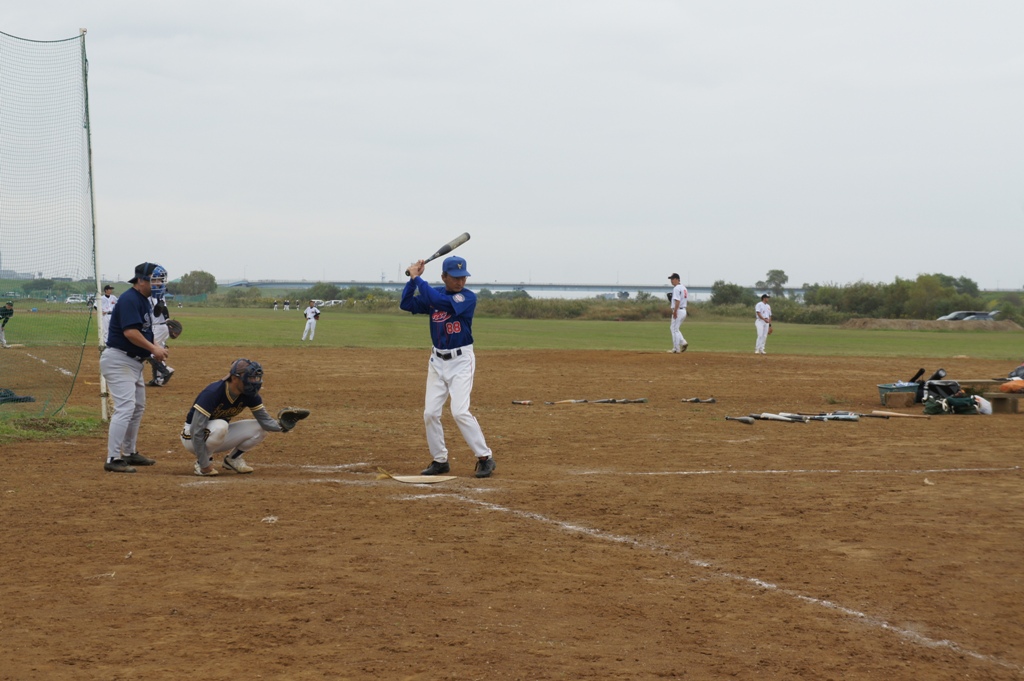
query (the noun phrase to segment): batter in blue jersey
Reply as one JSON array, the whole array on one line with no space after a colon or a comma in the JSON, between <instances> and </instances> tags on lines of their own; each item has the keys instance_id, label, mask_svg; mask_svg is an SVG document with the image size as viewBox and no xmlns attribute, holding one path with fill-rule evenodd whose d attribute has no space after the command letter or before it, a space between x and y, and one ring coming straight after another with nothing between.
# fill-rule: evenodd
<instances>
[{"instance_id":1,"label":"batter in blue jersey","mask_svg":"<svg viewBox=\"0 0 1024 681\"><path fill-rule=\"evenodd\" d=\"M441 278L445 286L433 288L421 278L425 268L425 261L421 260L409 266L410 280L403 289L400 309L416 314L430 315L430 333L433 345L429 359L424 414L428 445L433 461L421 474L436 475L449 473L450 468L441 420L442 409L449 396L451 412L465 440L477 459L475 474L478 478L490 477L495 468L495 462L477 420L469 410L476 363L473 349L472 320L476 305L476 295L465 287L468 272L465 259L453 255L443 261Z\"/></svg>"}]
</instances>

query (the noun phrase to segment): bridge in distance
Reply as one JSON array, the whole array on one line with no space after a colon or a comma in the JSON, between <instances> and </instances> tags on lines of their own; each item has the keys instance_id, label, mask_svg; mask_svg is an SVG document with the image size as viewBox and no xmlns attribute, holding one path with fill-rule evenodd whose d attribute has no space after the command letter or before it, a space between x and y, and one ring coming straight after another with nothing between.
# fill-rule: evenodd
<instances>
[{"instance_id":1,"label":"bridge in distance","mask_svg":"<svg viewBox=\"0 0 1024 681\"><path fill-rule=\"evenodd\" d=\"M629 293L631 298L641 291L654 295L663 295L671 291L671 285L611 284L581 284L488 282L474 279L470 288L478 292L484 288L494 292L501 292L522 290L532 294L543 294L547 297L558 297L559 293L569 294L573 297L580 297L590 293L594 296L605 295L617 295L623 292ZM288 280L242 280L225 285L229 287L251 287L277 289L307 289L320 282ZM407 283L403 281L325 281L340 288L362 287L401 291ZM688 285L687 289L694 298L709 298L712 290L711 286ZM802 289L786 289L787 295L802 295Z\"/></svg>"}]
</instances>

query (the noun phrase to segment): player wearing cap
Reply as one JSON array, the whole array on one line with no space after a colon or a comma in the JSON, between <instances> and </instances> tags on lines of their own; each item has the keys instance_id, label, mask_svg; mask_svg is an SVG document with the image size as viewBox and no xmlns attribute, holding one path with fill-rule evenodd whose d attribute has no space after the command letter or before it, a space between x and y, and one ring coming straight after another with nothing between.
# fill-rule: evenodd
<instances>
[{"instance_id":1,"label":"player wearing cap","mask_svg":"<svg viewBox=\"0 0 1024 681\"><path fill-rule=\"evenodd\" d=\"M0 309L0 347L7 348L9 347L5 336L5 327L14 314L13 301L7 301Z\"/></svg>"},{"instance_id":2,"label":"player wearing cap","mask_svg":"<svg viewBox=\"0 0 1024 681\"><path fill-rule=\"evenodd\" d=\"M103 289L103 294L100 299L101 325L101 336L103 344L106 345L111 315L118 298L113 292L113 286L108 284Z\"/></svg>"},{"instance_id":3,"label":"player wearing cap","mask_svg":"<svg viewBox=\"0 0 1024 681\"><path fill-rule=\"evenodd\" d=\"M671 308L670 330L673 346L671 353L680 353L686 351L688 344L681 332L680 328L687 315L687 308L688 292L685 286L680 283L680 277L678 273L673 273L668 277L673 287L672 291L668 296Z\"/></svg>"},{"instance_id":4,"label":"player wearing cap","mask_svg":"<svg viewBox=\"0 0 1024 681\"><path fill-rule=\"evenodd\" d=\"M462 257L452 256L443 260L441 278L445 286L433 288L421 278L425 268L425 260L420 260L409 266L410 279L402 293L400 308L414 314L429 314L432 348L429 360L424 412L427 442L433 461L421 474L438 475L448 473L450 468L441 420L442 409L449 396L451 412L465 440L477 459L475 474L477 478L489 478L496 466L477 419L469 410L475 371L475 358L471 328L477 295L465 287L468 272L466 262Z\"/></svg>"},{"instance_id":5,"label":"player wearing cap","mask_svg":"<svg viewBox=\"0 0 1024 681\"><path fill-rule=\"evenodd\" d=\"M320 311L315 305L313 300L310 300L308 306L303 313L306 319L306 323L301 340L305 341L308 335L310 342L314 339L316 325L320 315Z\"/></svg>"},{"instance_id":6,"label":"player wearing cap","mask_svg":"<svg viewBox=\"0 0 1024 681\"><path fill-rule=\"evenodd\" d=\"M757 333L757 337L755 347L755 354L766 354L765 348L767 336L771 331L771 319L772 313L768 301L770 297L769 293L765 293L761 296L761 300L755 307L755 325Z\"/></svg>"},{"instance_id":7,"label":"player wearing cap","mask_svg":"<svg viewBox=\"0 0 1024 681\"><path fill-rule=\"evenodd\" d=\"M146 262L135 267L135 276L129 280L133 287L122 294L111 315L106 347L100 357L100 369L115 407L109 423L107 455L104 469L111 472L134 473L137 465L146 466L153 465L156 461L137 453L137 440L146 401L143 365L151 355L159 361L167 360L168 350L155 344L153 332L153 312L148 296L162 297L166 289L167 271L158 264Z\"/></svg>"}]
</instances>

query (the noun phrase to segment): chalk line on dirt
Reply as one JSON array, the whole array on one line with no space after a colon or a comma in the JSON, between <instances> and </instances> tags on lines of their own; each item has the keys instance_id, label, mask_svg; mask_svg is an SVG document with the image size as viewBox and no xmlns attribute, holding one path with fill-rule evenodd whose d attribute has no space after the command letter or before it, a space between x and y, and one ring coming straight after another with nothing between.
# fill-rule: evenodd
<instances>
[{"instance_id":1,"label":"chalk line on dirt","mask_svg":"<svg viewBox=\"0 0 1024 681\"><path fill-rule=\"evenodd\" d=\"M679 471L633 471L611 470L590 470L574 472L571 474L580 475L652 476L665 476L736 475L769 475L846 474L887 474L891 475L990 472L1016 472L1021 470L1020 466L994 468L953 468L931 469L803 469L759 469L737 470L716 469Z\"/></svg>"},{"instance_id":2,"label":"chalk line on dirt","mask_svg":"<svg viewBox=\"0 0 1024 681\"><path fill-rule=\"evenodd\" d=\"M756 587L763 590L783 595L807 604L818 606L858 620L866 624L892 633L903 639L927 648L944 648L968 657L1018 671L1024 671L1024 667L997 657L980 653L948 639L935 639L906 628L897 626L882 618L838 604L832 601L809 596L764 580L721 569L710 561L690 557L669 546L550 518L539 513L515 509L457 494L438 493L410 495L401 498L408 500L441 500L450 499L477 506L489 510L508 514L553 526L563 531L584 535L600 540L642 548L663 553L696 567L714 571L719 577Z\"/></svg>"}]
</instances>

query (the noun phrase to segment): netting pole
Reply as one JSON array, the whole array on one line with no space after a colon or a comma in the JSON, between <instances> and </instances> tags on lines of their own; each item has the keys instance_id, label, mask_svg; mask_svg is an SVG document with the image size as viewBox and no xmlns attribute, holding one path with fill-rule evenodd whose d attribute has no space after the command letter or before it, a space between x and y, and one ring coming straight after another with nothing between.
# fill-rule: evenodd
<instances>
[{"instance_id":1,"label":"netting pole","mask_svg":"<svg viewBox=\"0 0 1024 681\"><path fill-rule=\"evenodd\" d=\"M98 342L98 351L103 352L104 344L102 326L102 307L100 303L102 294L102 285L98 260L97 228L93 171L88 86L88 62L85 43L86 28L81 28L80 33L84 110L84 124L86 136L88 171L88 178L91 218L94 272L96 291L94 307ZM107 388L105 380L101 373L99 378L101 409L101 418L105 423L109 420L107 397Z\"/></svg>"}]
</instances>

